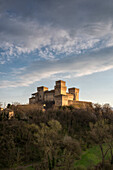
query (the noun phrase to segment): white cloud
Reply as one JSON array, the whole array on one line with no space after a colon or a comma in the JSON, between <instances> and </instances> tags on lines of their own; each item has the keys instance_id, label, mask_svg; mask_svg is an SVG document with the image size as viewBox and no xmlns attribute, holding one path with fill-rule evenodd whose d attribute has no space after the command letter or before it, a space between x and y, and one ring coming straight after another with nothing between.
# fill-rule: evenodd
<instances>
[{"instance_id":1,"label":"white cloud","mask_svg":"<svg viewBox=\"0 0 113 170\"><path fill-rule=\"evenodd\" d=\"M40 51L39 52L39 56L46 59L53 59L60 55L66 55L79 54L85 50L91 50L97 48L103 48L107 47L112 46L113 42L113 35L112 22L110 21L109 20L108 24L101 22L87 24L86 26L84 25L80 28L79 29L75 27L75 29L70 32L71 28L69 29L62 27L55 26L50 23L42 24L39 21L35 20L23 20L23 18L15 17L17 18L11 17L12 18L5 16L7 15L3 15L0 19L0 26L1 24L0 35L1 39L0 40L0 47L3 51L1 53L2 63L6 61L12 60L13 58L21 56L22 53L27 54L31 53L36 50ZM38 55L37 53L37 57L38 59Z\"/></svg>"},{"instance_id":2,"label":"white cloud","mask_svg":"<svg viewBox=\"0 0 113 170\"><path fill-rule=\"evenodd\" d=\"M36 62L31 64L31 66L21 68L17 71L15 73L15 68L12 72L12 75L17 78L15 79L17 80L5 80L1 81L0 86L0 88L13 87L23 86L27 86L37 81L39 81L43 79L48 78L60 77L65 78L63 77L71 78L78 77L95 73L103 71L106 71L110 69L113 69L113 59L112 55L113 51L113 48L105 48L107 49L102 49L100 52L96 51L92 53L85 55L84 54L77 56L79 57L73 57L75 56L68 58L70 57L63 58L60 60L50 61L52 60L46 61L48 60L40 61ZM107 55L109 51L109 56L107 56Z\"/></svg>"},{"instance_id":3,"label":"white cloud","mask_svg":"<svg viewBox=\"0 0 113 170\"><path fill-rule=\"evenodd\" d=\"M44 61L36 61L33 65L21 68L12 70L10 74L11 78L10 80L2 80L0 84L1 88L9 86L9 87L26 86L47 77L63 76L68 77L74 77L88 75L96 72L105 71L113 68L113 59L112 55L113 51L112 49L113 45L113 20L112 22L113 14L113 1L110 0L109 3L105 0L101 3L97 0L93 1L89 0L78 0L66 1L62 0L60 1L56 0L54 1L50 0L42 2L42 0L35 1L23 0L24 1L12 0L7 1L5 0L0 0L1 5L0 6L0 64L4 64L7 62L11 61L15 58L23 57L22 53L26 55L31 55L31 60L33 63L32 56L32 52L38 51L37 54L37 60L41 57Z\"/></svg>"}]
</instances>

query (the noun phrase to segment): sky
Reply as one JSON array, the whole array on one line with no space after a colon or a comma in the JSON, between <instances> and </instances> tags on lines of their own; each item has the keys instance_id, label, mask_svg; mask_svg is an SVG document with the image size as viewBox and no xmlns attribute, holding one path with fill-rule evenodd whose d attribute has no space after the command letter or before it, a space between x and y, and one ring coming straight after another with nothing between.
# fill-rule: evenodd
<instances>
[{"instance_id":1,"label":"sky","mask_svg":"<svg viewBox=\"0 0 113 170\"><path fill-rule=\"evenodd\" d=\"M65 80L68 87L75 87L80 88L80 101L89 101L102 104L108 103L113 107L113 0L39 0L0 0L0 102L7 103L20 102L18 103L25 104L30 100L28 100L32 93L36 91L37 87L42 85L53 89L55 84L55 80Z\"/></svg>"}]
</instances>

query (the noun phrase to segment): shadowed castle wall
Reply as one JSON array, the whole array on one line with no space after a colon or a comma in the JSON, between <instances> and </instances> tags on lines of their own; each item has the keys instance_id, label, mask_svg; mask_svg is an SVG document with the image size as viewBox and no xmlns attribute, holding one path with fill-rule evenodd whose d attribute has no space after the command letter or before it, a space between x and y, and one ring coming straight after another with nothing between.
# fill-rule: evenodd
<instances>
[{"instance_id":1,"label":"shadowed castle wall","mask_svg":"<svg viewBox=\"0 0 113 170\"><path fill-rule=\"evenodd\" d=\"M42 86L37 88L38 92L38 99L39 101L43 101L44 99L44 92L49 90L47 89L49 88Z\"/></svg>"},{"instance_id":2,"label":"shadowed castle wall","mask_svg":"<svg viewBox=\"0 0 113 170\"><path fill-rule=\"evenodd\" d=\"M44 94L44 101L54 101L55 99L54 100L54 95L55 91L53 90L49 91L46 91Z\"/></svg>"}]
</instances>

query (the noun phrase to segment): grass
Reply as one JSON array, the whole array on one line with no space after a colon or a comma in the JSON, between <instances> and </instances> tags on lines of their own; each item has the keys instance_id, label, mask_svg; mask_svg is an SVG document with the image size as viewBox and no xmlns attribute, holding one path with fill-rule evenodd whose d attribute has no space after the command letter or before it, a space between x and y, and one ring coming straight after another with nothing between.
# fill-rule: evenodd
<instances>
[{"instance_id":1,"label":"grass","mask_svg":"<svg viewBox=\"0 0 113 170\"><path fill-rule=\"evenodd\" d=\"M81 159L76 161L74 165L74 167L78 170L87 170L88 167L90 167L90 168L96 165L101 162L101 152L99 146L93 146L93 147L88 149L82 153ZM36 169L31 166L28 167L26 167L25 170L34 170ZM108 154L106 156L106 160L108 160L110 156L110 155L109 151ZM105 145L104 145L104 149L105 151L107 146Z\"/></svg>"},{"instance_id":2,"label":"grass","mask_svg":"<svg viewBox=\"0 0 113 170\"><path fill-rule=\"evenodd\" d=\"M89 167L94 167L92 166L96 165L101 162L101 152L99 146L95 146L91 148L89 149L88 149L84 152L83 153L80 160L76 161L74 165L76 167L83 167L85 169L86 168L87 169ZM108 159L110 154L109 152L106 157L106 159ZM106 146L104 146L104 151L106 148Z\"/></svg>"},{"instance_id":3,"label":"grass","mask_svg":"<svg viewBox=\"0 0 113 170\"><path fill-rule=\"evenodd\" d=\"M24 170L35 170L31 165L30 167L28 167Z\"/></svg>"},{"instance_id":4,"label":"grass","mask_svg":"<svg viewBox=\"0 0 113 170\"><path fill-rule=\"evenodd\" d=\"M99 164L97 163L101 162L101 152L99 146L93 146L93 147L88 149L84 152L83 153L80 160L76 161L74 165L74 167L75 167L79 170L87 170L88 167L94 167L92 166ZM27 168L25 169L27 170L35 170L31 167ZM108 159L109 153L108 156L105 158ZM107 146L104 146L104 150L106 147Z\"/></svg>"}]
</instances>

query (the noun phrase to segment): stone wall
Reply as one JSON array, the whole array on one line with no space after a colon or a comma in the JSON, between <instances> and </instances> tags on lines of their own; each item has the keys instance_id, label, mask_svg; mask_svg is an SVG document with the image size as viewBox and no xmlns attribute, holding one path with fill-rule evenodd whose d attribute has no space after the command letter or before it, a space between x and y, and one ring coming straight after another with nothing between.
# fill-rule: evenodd
<instances>
[{"instance_id":1,"label":"stone wall","mask_svg":"<svg viewBox=\"0 0 113 170\"><path fill-rule=\"evenodd\" d=\"M53 90L49 91L44 92L44 101L54 101L54 95L55 91Z\"/></svg>"},{"instance_id":2,"label":"stone wall","mask_svg":"<svg viewBox=\"0 0 113 170\"><path fill-rule=\"evenodd\" d=\"M58 95L60 96L55 96L55 106L62 106L62 95Z\"/></svg>"},{"instance_id":3,"label":"stone wall","mask_svg":"<svg viewBox=\"0 0 113 170\"><path fill-rule=\"evenodd\" d=\"M79 89L74 87L68 89L68 93L66 93L67 88L66 86L66 82L61 80L57 81L56 80L56 84L53 90L49 91L48 92L48 88L43 86L39 87L37 87L37 92L32 94L32 96L29 100L29 103L32 104L40 102L44 103L45 102L55 102L56 107L57 106L74 105L76 107L81 108L79 107L85 108L91 106L92 103L90 102L79 101Z\"/></svg>"},{"instance_id":4,"label":"stone wall","mask_svg":"<svg viewBox=\"0 0 113 170\"><path fill-rule=\"evenodd\" d=\"M48 88L43 86L37 88L38 92L38 99L39 101L43 101L44 99L44 92L48 90Z\"/></svg>"},{"instance_id":5,"label":"stone wall","mask_svg":"<svg viewBox=\"0 0 113 170\"><path fill-rule=\"evenodd\" d=\"M79 101L79 89L72 87L74 88L70 88L68 89L69 93L73 94L74 96L74 100Z\"/></svg>"},{"instance_id":6,"label":"stone wall","mask_svg":"<svg viewBox=\"0 0 113 170\"><path fill-rule=\"evenodd\" d=\"M62 106L67 106L68 104L68 96L66 95L67 96L63 95L62 96Z\"/></svg>"},{"instance_id":7,"label":"stone wall","mask_svg":"<svg viewBox=\"0 0 113 170\"><path fill-rule=\"evenodd\" d=\"M66 93L67 97L68 95L68 100L72 100L73 102L74 98L74 95L69 93Z\"/></svg>"},{"instance_id":8,"label":"stone wall","mask_svg":"<svg viewBox=\"0 0 113 170\"><path fill-rule=\"evenodd\" d=\"M83 109L89 108L90 107L91 109L92 105L92 102L80 101L68 101L68 105L72 105L76 108Z\"/></svg>"},{"instance_id":9,"label":"stone wall","mask_svg":"<svg viewBox=\"0 0 113 170\"><path fill-rule=\"evenodd\" d=\"M59 95L63 94L61 95L66 95L67 86L66 88L65 83L64 81L56 81L55 92L55 96Z\"/></svg>"},{"instance_id":10,"label":"stone wall","mask_svg":"<svg viewBox=\"0 0 113 170\"><path fill-rule=\"evenodd\" d=\"M30 99L29 97L29 104L35 104L36 102L35 97L31 97Z\"/></svg>"}]
</instances>

